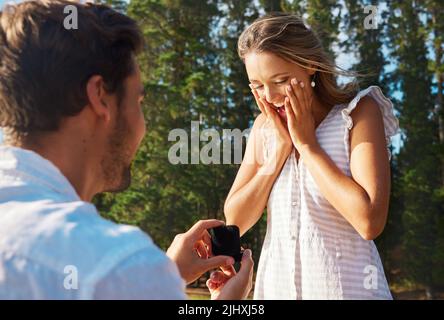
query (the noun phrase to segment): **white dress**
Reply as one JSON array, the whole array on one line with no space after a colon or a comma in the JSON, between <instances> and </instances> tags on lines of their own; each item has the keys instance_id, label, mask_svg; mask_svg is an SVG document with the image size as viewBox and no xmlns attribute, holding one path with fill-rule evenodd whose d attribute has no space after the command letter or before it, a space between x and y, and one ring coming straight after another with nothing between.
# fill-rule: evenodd
<instances>
[{"instance_id":1,"label":"white dress","mask_svg":"<svg viewBox=\"0 0 444 320\"><path fill-rule=\"evenodd\" d=\"M378 252L373 241L364 240L350 224L323 196L303 161L297 161L293 151L288 158L274 184L268 200L267 209L267 230L259 262L254 293L254 299L392 299ZM379 87L372 86L362 91L348 104L334 106L316 130L316 134L319 144L345 175L351 176L350 162L349 130L354 126L350 114L362 97L368 95L375 99L382 112L387 145L390 145L390 137L398 133L399 123L393 112L393 105L382 93Z\"/></svg>"}]
</instances>

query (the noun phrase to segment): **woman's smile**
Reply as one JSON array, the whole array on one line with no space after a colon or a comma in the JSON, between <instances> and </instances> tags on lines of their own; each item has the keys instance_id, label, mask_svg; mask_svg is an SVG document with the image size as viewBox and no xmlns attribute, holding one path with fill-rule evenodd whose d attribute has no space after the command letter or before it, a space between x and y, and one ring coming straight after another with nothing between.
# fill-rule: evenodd
<instances>
[{"instance_id":1,"label":"woman's smile","mask_svg":"<svg viewBox=\"0 0 444 320\"><path fill-rule=\"evenodd\" d=\"M280 106L278 107L274 105L273 105L278 114L283 121L286 126L287 122L287 118L285 109L285 105Z\"/></svg>"}]
</instances>

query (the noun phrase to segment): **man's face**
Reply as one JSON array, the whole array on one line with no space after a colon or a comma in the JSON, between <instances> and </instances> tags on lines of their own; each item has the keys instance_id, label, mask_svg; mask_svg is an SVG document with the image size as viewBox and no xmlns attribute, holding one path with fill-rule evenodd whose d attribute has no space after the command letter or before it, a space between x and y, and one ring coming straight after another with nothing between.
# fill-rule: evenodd
<instances>
[{"instance_id":1,"label":"man's face","mask_svg":"<svg viewBox=\"0 0 444 320\"><path fill-rule=\"evenodd\" d=\"M145 134L145 123L143 111L141 106L144 93L143 85L142 85L139 67L136 65L134 74L130 75L125 81L124 85L125 89L120 105L117 105L117 113L113 129L110 135L106 151L102 160L102 165L105 187L104 191L113 192L123 191L129 187L131 182L131 164L134 158L138 148Z\"/></svg>"}]
</instances>

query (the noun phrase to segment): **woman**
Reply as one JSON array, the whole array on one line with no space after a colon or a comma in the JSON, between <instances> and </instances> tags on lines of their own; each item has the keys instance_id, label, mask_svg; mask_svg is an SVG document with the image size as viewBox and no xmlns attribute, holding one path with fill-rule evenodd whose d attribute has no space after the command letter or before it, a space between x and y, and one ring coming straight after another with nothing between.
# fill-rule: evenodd
<instances>
[{"instance_id":1,"label":"woman","mask_svg":"<svg viewBox=\"0 0 444 320\"><path fill-rule=\"evenodd\" d=\"M238 52L245 64L252 92L262 113L255 120L242 164L227 198L224 209L228 224L238 225L242 235L257 222L267 206L267 231L260 258L255 287L255 299L392 299L378 252L372 240L382 232L387 218L390 190L390 154L387 147L391 137L397 133L399 127L391 103L375 85L358 92L354 83L341 87L335 82L338 75L354 75L337 68L322 48L321 43L313 31L307 27L298 16L280 13L259 18L243 32L238 42Z\"/></svg>"}]
</instances>

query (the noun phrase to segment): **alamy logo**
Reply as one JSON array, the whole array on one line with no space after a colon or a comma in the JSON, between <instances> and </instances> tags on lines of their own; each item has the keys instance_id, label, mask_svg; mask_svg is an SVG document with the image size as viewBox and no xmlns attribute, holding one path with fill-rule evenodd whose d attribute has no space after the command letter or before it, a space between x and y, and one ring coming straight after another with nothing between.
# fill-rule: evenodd
<instances>
[{"instance_id":1,"label":"alamy logo","mask_svg":"<svg viewBox=\"0 0 444 320\"><path fill-rule=\"evenodd\" d=\"M377 29L378 27L377 16L378 10L377 6L372 5L368 5L364 7L364 13L369 14L367 13L371 13L365 17L364 22L364 27L366 30L373 29Z\"/></svg>"},{"instance_id":2,"label":"alamy logo","mask_svg":"<svg viewBox=\"0 0 444 320\"><path fill-rule=\"evenodd\" d=\"M76 266L72 265L66 265L64 268L64 274L67 274L64 279L63 285L66 290L77 290L78 288L78 271Z\"/></svg>"},{"instance_id":3,"label":"alamy logo","mask_svg":"<svg viewBox=\"0 0 444 320\"><path fill-rule=\"evenodd\" d=\"M64 19L63 24L64 28L68 30L77 30L78 28L78 11L76 6L72 5L68 5L64 7L64 14L67 15Z\"/></svg>"},{"instance_id":4,"label":"alamy logo","mask_svg":"<svg viewBox=\"0 0 444 320\"><path fill-rule=\"evenodd\" d=\"M364 268L363 273L367 275L364 277L364 281L363 284L365 289L370 290L374 290L378 289L378 271L376 266L372 265L368 265Z\"/></svg>"},{"instance_id":5,"label":"alamy logo","mask_svg":"<svg viewBox=\"0 0 444 320\"><path fill-rule=\"evenodd\" d=\"M199 121L191 121L191 140L186 130L177 128L170 131L168 137L168 141L175 142L170 148L168 154L169 162L174 165L179 164L221 164L221 154L223 164L232 164L232 157L231 146L234 145L234 164L240 164L242 160L242 141L248 137L250 129L243 130L237 129L223 129L222 137L216 129L205 129L200 132ZM200 142L207 142L201 149ZM188 158L190 153L191 159ZM191 141L191 149L190 146L190 139Z\"/></svg>"}]
</instances>

